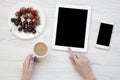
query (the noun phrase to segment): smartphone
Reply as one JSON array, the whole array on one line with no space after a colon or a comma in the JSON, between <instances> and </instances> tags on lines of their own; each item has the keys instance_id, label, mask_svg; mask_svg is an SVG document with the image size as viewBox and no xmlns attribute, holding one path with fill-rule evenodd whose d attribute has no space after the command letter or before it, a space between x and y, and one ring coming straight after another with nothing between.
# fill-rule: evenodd
<instances>
[{"instance_id":1,"label":"smartphone","mask_svg":"<svg viewBox=\"0 0 120 80\"><path fill-rule=\"evenodd\" d=\"M111 38L113 29L113 23L108 23L102 22L101 21L100 28L97 40L96 45L96 47L104 49L109 49L110 43Z\"/></svg>"}]
</instances>

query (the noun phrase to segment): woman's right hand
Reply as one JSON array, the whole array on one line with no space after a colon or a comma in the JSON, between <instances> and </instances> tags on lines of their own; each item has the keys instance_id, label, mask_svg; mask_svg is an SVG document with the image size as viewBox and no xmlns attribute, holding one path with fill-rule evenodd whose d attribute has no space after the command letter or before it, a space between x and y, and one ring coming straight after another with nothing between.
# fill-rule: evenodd
<instances>
[{"instance_id":1,"label":"woman's right hand","mask_svg":"<svg viewBox=\"0 0 120 80\"><path fill-rule=\"evenodd\" d=\"M88 58L84 55L82 54L77 54L73 53L71 49L69 47L68 50L70 55L70 59L74 67L78 73L82 76L84 80L96 80L92 72L92 70L90 66Z\"/></svg>"}]
</instances>

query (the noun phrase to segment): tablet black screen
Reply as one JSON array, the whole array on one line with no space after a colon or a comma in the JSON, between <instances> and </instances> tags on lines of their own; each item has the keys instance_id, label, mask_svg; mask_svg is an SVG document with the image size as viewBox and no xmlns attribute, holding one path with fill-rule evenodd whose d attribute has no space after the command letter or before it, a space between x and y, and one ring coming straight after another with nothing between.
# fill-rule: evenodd
<instances>
[{"instance_id":1,"label":"tablet black screen","mask_svg":"<svg viewBox=\"0 0 120 80\"><path fill-rule=\"evenodd\" d=\"M73 47L84 48L85 40L86 26L87 22L87 18L88 10L78 9L69 8L65 8L59 7L57 27L56 38L55 45L64 46Z\"/></svg>"}]
</instances>

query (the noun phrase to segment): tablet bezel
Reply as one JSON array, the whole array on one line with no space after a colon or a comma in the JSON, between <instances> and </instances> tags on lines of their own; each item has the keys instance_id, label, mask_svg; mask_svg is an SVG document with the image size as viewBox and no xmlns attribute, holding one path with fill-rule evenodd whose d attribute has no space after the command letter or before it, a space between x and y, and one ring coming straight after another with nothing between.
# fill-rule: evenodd
<instances>
[{"instance_id":1,"label":"tablet bezel","mask_svg":"<svg viewBox=\"0 0 120 80\"><path fill-rule=\"evenodd\" d=\"M68 8L79 9L88 10L87 19L86 30L85 39L84 48L83 48L69 47L73 50L71 51L82 52L87 52L88 44L88 39L89 33L90 23L91 11L91 7L87 6L71 5L65 4L58 4L56 5L55 16L55 20L54 29L53 36L52 45L52 49L61 50L68 50L68 47L67 46L63 46L55 45L56 39L57 25L58 17L59 7Z\"/></svg>"}]
</instances>

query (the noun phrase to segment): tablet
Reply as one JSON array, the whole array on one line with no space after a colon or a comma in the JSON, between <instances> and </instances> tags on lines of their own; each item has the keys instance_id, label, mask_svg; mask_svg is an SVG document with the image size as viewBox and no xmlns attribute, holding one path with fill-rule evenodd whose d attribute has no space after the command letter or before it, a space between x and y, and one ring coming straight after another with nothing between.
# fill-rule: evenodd
<instances>
[{"instance_id":1,"label":"tablet","mask_svg":"<svg viewBox=\"0 0 120 80\"><path fill-rule=\"evenodd\" d=\"M87 52L88 42L89 30L90 24L91 8L91 7L86 6L72 5L62 4L58 4L56 5L55 20L55 26L53 34L52 47L53 49L62 50L68 50L68 46L69 47L74 51L81 52Z\"/></svg>"}]
</instances>

